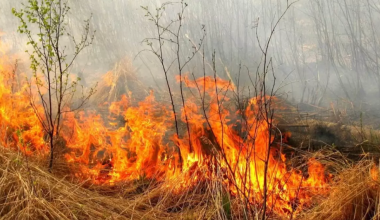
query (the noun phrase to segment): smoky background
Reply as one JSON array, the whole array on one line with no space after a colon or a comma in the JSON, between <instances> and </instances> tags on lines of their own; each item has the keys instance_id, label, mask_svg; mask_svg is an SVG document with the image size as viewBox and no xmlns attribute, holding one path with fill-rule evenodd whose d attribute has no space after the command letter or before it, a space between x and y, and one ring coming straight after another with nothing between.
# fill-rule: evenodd
<instances>
[{"instance_id":1,"label":"smoky background","mask_svg":"<svg viewBox=\"0 0 380 220\"><path fill-rule=\"evenodd\" d=\"M295 3L282 19L273 36L268 55L273 59L273 71L268 78L268 83L273 84L273 74L276 78L276 87L279 95L295 103L305 103L318 106L326 106L333 102L353 103L357 106L366 105L377 106L380 93L380 68L379 39L380 3L375 0L302 0ZM191 55L194 46L198 45L203 34L202 26L207 31L200 54L195 56L184 70L197 76L202 76L202 53L204 53L206 64L210 64L212 55L215 50L218 76L232 80L235 84L238 80L243 88L250 86L249 73L253 78L262 58L260 47L270 35L275 22L285 9L287 0L213 0L207 1L193 0L188 2L180 36L181 50L180 56L184 59ZM147 6L152 12L166 1L152 0L131 1L119 0L68 0L71 10L67 21L73 36L80 36L84 20L92 16L90 22L91 30L96 30L94 43L81 54L72 69L73 73L83 76L85 84L89 85L101 80L101 76L112 68L115 64L126 58L132 61L137 77L145 86L165 91L164 76L156 56L146 51L147 47L143 42L144 38L156 37L155 25L145 17L146 12L140 6ZM22 1L2 0L0 4L0 26L2 46L10 49L8 53L19 53L21 61L27 63L28 58L25 52L26 38L17 32L18 21L11 13L12 8L20 9ZM168 23L175 18L180 10L179 4L166 7L163 23ZM164 44L165 62L170 63L175 59L174 45ZM176 88L175 77L177 68L173 65L170 72L172 85ZM210 65L206 65L207 74L213 74Z\"/></svg>"}]
</instances>

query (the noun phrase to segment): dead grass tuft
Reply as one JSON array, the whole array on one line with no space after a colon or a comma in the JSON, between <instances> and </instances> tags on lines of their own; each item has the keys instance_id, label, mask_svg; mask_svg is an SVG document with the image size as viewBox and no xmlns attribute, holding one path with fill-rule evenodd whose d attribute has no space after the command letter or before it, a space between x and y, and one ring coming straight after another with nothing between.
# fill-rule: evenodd
<instances>
[{"instance_id":1,"label":"dead grass tuft","mask_svg":"<svg viewBox=\"0 0 380 220\"><path fill-rule=\"evenodd\" d=\"M57 162L52 174L43 168L47 165L40 163L44 159L30 158L27 162L25 157L9 149L0 147L0 219L123 219L225 219L221 195L222 189L220 183L208 184L199 183L195 188L184 190L179 193L176 189L177 179L172 182L158 183L152 180L143 179L133 182L110 185L95 186L88 182L75 182L75 178L62 175L71 168Z\"/></svg>"},{"instance_id":2,"label":"dead grass tuft","mask_svg":"<svg viewBox=\"0 0 380 220\"><path fill-rule=\"evenodd\" d=\"M370 174L370 171L373 166L372 162L368 160L363 160L348 168L342 170L342 172L336 176L335 181L332 183L329 196L320 200L314 208L303 213L300 219L317 220L321 219L328 220L343 220L350 219L354 220L371 219L380 219L380 205L379 201L380 189L380 182L373 179Z\"/></svg>"},{"instance_id":3,"label":"dead grass tuft","mask_svg":"<svg viewBox=\"0 0 380 220\"><path fill-rule=\"evenodd\" d=\"M148 203L145 207L145 210L137 210L136 207L138 201L106 196L96 192L86 189L80 184L75 184L68 181L64 178L58 178L33 162L26 163L25 158L14 152L4 148L0 148L0 213L1 219L101 219L167 219L168 215L150 207ZM153 210L147 216L146 210Z\"/></svg>"},{"instance_id":4,"label":"dead grass tuft","mask_svg":"<svg viewBox=\"0 0 380 220\"><path fill-rule=\"evenodd\" d=\"M88 182L75 183L63 175L69 168L63 166L52 174L42 167L46 167L35 159L27 163L26 158L14 151L4 148L0 148L0 213L1 219L219 219L245 219L243 203L237 199L229 196L222 183L217 178L213 181L207 183L200 181L198 185L180 192L176 191L177 180L168 181L161 183L151 180L142 178L138 181L105 186L93 186ZM379 201L380 189L380 182L371 178L370 171L375 164L369 160L363 160L353 165L340 159L333 153L324 152L319 156L314 153L314 157L329 161L337 173L331 184L329 196L315 198L314 207L299 214L293 219L306 219L310 220L323 219L334 220L355 219L380 219L380 205Z\"/></svg>"}]
</instances>

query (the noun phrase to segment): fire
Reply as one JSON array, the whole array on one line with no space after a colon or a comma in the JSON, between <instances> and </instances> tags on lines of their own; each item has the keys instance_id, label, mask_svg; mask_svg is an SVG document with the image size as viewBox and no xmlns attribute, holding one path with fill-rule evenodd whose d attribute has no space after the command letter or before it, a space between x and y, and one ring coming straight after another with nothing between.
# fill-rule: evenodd
<instances>
[{"instance_id":1,"label":"fire","mask_svg":"<svg viewBox=\"0 0 380 220\"><path fill-rule=\"evenodd\" d=\"M113 170L108 173L107 181L112 182L122 180L132 180L138 178L142 173L138 172L143 170L148 177L155 175L163 167L161 157L165 153L166 147L161 143L166 131L170 124L171 118L167 108L155 103L153 93L140 103L138 107L132 107L126 108L127 99L124 95L120 101L110 105L110 119L117 116L115 113L122 113L126 121L124 126L114 129L115 125L111 120L107 126L100 115L95 113L90 113L86 118L82 112L77 120L73 112L68 114L65 118L66 127L75 132L64 132L64 137L67 142L67 147L71 149L71 153L66 155L67 160L91 166L81 166L82 171L77 174L80 175L90 173L95 173L98 178L100 173L106 166L111 166ZM96 181L103 181L97 178Z\"/></svg>"},{"instance_id":2,"label":"fire","mask_svg":"<svg viewBox=\"0 0 380 220\"><path fill-rule=\"evenodd\" d=\"M300 171L290 168L286 164L286 157L275 147L268 148L274 139L269 132L270 120L260 116L265 100L277 100L273 97L254 97L249 100L246 108L243 112L246 117L245 121L237 116L242 114L235 110L229 110L223 106L228 100L227 93L234 89L229 81L207 77L191 80L185 77L184 81L187 87L205 94L203 98L207 105L203 108L199 100L195 98L189 98L181 112L181 119L184 124L186 111L190 132L190 138L185 131L180 138L174 132L173 114L170 107L156 101L153 92L136 106L131 106L127 97L123 96L120 101L109 104L109 115L106 120L99 114L82 112L79 118L72 113L65 118L65 123L69 131L73 130L71 137L65 136L67 147L72 150L66 157L68 161L77 164L79 169L78 176L91 177L97 183L111 183L128 180L134 180L143 175L161 181L177 180L175 189L179 190L194 186L200 181L206 181L216 177L215 169L219 169L223 173L224 181L234 196L248 197L252 204L261 204L263 199L264 180L266 175L267 200L268 206L273 208L278 214L286 215L311 205L311 195L326 192L327 177L323 166L315 160L311 159L308 164L308 179ZM238 132L233 126L237 123L246 124L245 128ZM115 119L122 120L122 125L117 126ZM263 173L267 165L267 174ZM179 151L173 145L178 145ZM290 133L284 136L289 137Z\"/></svg>"},{"instance_id":3,"label":"fire","mask_svg":"<svg viewBox=\"0 0 380 220\"><path fill-rule=\"evenodd\" d=\"M7 50L0 41L0 127L1 125L0 134L0 144L3 146L8 146L16 149L28 155L30 155L34 153L43 154L47 152L47 148L43 136L43 130L38 119L30 105L30 100L27 91L27 85L16 76L15 67L16 57L7 56Z\"/></svg>"},{"instance_id":4,"label":"fire","mask_svg":"<svg viewBox=\"0 0 380 220\"><path fill-rule=\"evenodd\" d=\"M245 109L236 109L232 106L228 95L235 89L229 81L218 78L202 77L191 81L186 75L183 83L199 97L186 98L186 102L180 113L180 135L175 134L174 123L174 116L170 105L165 105L157 101L153 92L136 105L131 104L131 98L124 95L118 102L108 103L108 116L95 111L69 112L64 115L61 135L66 145L65 160L77 167L74 174L79 178L89 178L95 183L100 184L134 180L142 176L162 182L176 180L176 191L189 188L200 182L219 178L234 196L247 199L252 204L260 206L266 194L267 206L279 215L289 215L311 205L313 195L325 193L328 179L325 174L325 168L318 161L311 159L308 163L307 177L300 171L286 165L286 157L275 144L271 119L262 114L265 103L271 101L276 106L276 98L267 96L253 97L247 101ZM3 53L0 60L0 123L2 127L0 140L2 145L21 149L28 154L48 152L42 128L29 103L30 101L25 83L15 88L15 80L9 60ZM190 135L186 132L185 115L188 119ZM107 76L104 79L111 83ZM240 129L235 128L240 125Z\"/></svg>"},{"instance_id":5,"label":"fire","mask_svg":"<svg viewBox=\"0 0 380 220\"><path fill-rule=\"evenodd\" d=\"M379 170L378 166L375 165L377 164L373 164L370 170L370 176L374 181L378 181L379 179Z\"/></svg>"}]
</instances>

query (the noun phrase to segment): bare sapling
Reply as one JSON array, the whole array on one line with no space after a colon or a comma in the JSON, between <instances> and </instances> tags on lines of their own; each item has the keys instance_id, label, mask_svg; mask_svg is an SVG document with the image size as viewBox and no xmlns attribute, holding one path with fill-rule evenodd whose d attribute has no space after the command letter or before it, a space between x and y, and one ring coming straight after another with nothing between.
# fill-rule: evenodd
<instances>
[{"instance_id":1,"label":"bare sapling","mask_svg":"<svg viewBox=\"0 0 380 220\"><path fill-rule=\"evenodd\" d=\"M197 47L193 45L191 54L185 55L186 59L182 58L184 55L182 51L183 49L183 43L181 42L183 37L181 32L185 16L185 11L188 6L188 4L182 0L181 2L168 2L163 4L155 10L155 13L151 12L147 6L141 8L145 11L149 21L153 22L156 29L156 33L154 37L146 38L142 41L150 48L143 51L148 51L154 54L158 59L165 76L166 83L171 103L173 113L176 132L177 137L180 138L178 119L178 113L175 107L175 102L173 96L173 92L169 80L170 74L174 72L179 76L180 90L181 100L184 113L189 144L189 152L193 152L191 141L191 133L188 119L188 115L186 111L186 102L183 91L183 71L188 64L195 56L199 51L203 43L206 33L203 25L203 34ZM173 7L178 4L180 7L180 11L177 15L177 17L165 23L165 11L167 7ZM170 49L173 48L174 58L170 61L169 55L165 53L165 49ZM177 145L177 150L179 153L180 161L180 167L182 162L181 154L181 150ZM172 66L176 63L177 65L177 71L171 70Z\"/></svg>"},{"instance_id":2,"label":"bare sapling","mask_svg":"<svg viewBox=\"0 0 380 220\"><path fill-rule=\"evenodd\" d=\"M19 20L21 24L18 28L18 32L25 35L28 39L27 44L31 46L31 50L25 50L29 55L31 63L30 68L32 72L31 76L27 80L29 88L30 99L30 103L44 130L47 135L50 148L49 171L53 167L55 140L59 138L59 133L62 127L62 118L65 113L77 110L83 107L83 106L95 92L95 87L90 88L87 92L80 83L81 79L70 74L70 69L80 53L93 42L94 35L90 30L89 19L84 21L83 31L78 41L68 29L67 16L70 8L66 0L28 0L27 4L23 4L23 9L17 10L13 8L12 12ZM74 97L80 101L76 101L76 106L72 106ZM72 49L66 45L73 45ZM79 86L82 91L77 91Z\"/></svg>"}]
</instances>

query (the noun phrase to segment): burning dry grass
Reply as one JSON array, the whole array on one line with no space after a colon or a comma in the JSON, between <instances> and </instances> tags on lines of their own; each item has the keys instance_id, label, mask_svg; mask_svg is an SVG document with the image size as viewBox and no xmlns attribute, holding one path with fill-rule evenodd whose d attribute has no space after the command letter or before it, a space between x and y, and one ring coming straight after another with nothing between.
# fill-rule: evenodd
<instances>
[{"instance_id":1,"label":"burning dry grass","mask_svg":"<svg viewBox=\"0 0 380 220\"><path fill-rule=\"evenodd\" d=\"M101 185L104 194L104 185L111 185L122 192L128 192L129 184L119 188L124 182L143 182L149 178L161 184L146 191L145 183L130 192L141 192L124 200L86 200L91 207L103 206L109 211L99 213L112 216L113 209L117 213L127 213L130 204L135 204L131 210L140 210L150 216L181 215L188 213L196 213L202 219L207 217L240 216L242 206L256 207L254 213L260 213L263 202L268 203L275 215L287 216L296 210L297 213L309 205L313 194L326 193L323 189L327 182L323 166L314 160L308 163L308 178L304 178L303 172L286 166L286 160L276 148L269 148L270 139L269 122L264 118L258 117L263 104L263 97L254 97L250 99L249 106L240 113L247 116L247 126L244 130L250 137L242 138L228 121L237 121L234 109L222 109L215 88L224 88L224 94L232 90L228 81L218 78L204 77L196 80L186 80L186 85L190 88L203 88L211 103L205 118L194 100L189 100L184 108L188 113L190 130L193 134L187 138L171 137L177 144L178 152L173 152L173 148L165 140L168 130L172 130L173 116L168 107L156 101L153 92L136 106L130 106L126 96L117 102L113 102L109 107L110 119L121 117L126 121L122 126L110 123L114 128L110 130L100 114L87 114L81 111L78 116L73 112L68 112L63 119L62 136L66 152L64 157L70 165L77 168L68 170L70 174L81 180L91 179L89 182ZM76 186L64 185L56 192L57 185L64 183L32 166L30 176L28 169L22 175L17 173L13 176L24 177L23 182L13 182L14 177L4 177L10 182L10 186L21 186L17 189L27 192L16 206L21 208L17 213L27 213L31 210L39 210L39 213L52 213L47 218L56 218L62 213L52 207L64 207L73 211L61 212L70 217L81 211L79 203L86 197L87 193L69 195ZM26 107L16 109L12 101L2 103L5 110L3 123L6 127L15 128L15 132L5 137L4 146L12 139L13 149L36 147L32 139L40 140L40 145L44 146L43 132L37 128L37 135L25 136L33 124L33 113L26 117L18 117L10 112L25 112ZM202 137L209 137L210 132L214 133L212 145L225 155L223 159L215 159L214 154L206 152L201 141ZM123 209L101 205L105 202L121 204ZM11 89L5 86L3 98L13 95ZM49 210L36 208L48 202L53 205ZM238 200L228 202L227 195L236 196ZM43 196L42 203L35 202L36 195ZM105 218L96 214L86 214L94 218ZM205 124L209 124L210 130L205 129ZM39 152L37 147L30 154ZM120 196L119 192L110 196ZM98 196L90 194L90 199ZM263 194L268 195L268 199L263 198ZM82 213L91 213L91 209ZM264 183L267 177L270 182ZM20 93L21 99L26 97ZM224 100L229 100L226 94ZM21 118L25 121L15 121ZM7 199L3 204L9 204ZM63 202L62 198L69 199ZM229 208L224 206L229 203Z\"/></svg>"},{"instance_id":2,"label":"burning dry grass","mask_svg":"<svg viewBox=\"0 0 380 220\"><path fill-rule=\"evenodd\" d=\"M142 101L133 105L128 82L135 79L127 61L122 61L104 77L98 101L108 102L107 117L97 112L68 112L63 117L61 137L56 140L62 151L58 158L66 160L54 166L55 174L48 173L38 161L47 151L43 132L33 112L28 105L28 97L22 89L16 94L8 77L0 78L3 84L0 102L2 108L0 120L5 132L1 144L11 149L20 150L23 154L4 149L0 149L0 215L4 219L167 219L245 219L260 218L261 214L285 218L303 216L318 219L325 214L329 217L346 216L335 208L336 214L329 214L334 204L350 208L346 214L350 217L374 215L377 205L377 188L365 174L366 166L358 165L355 171L356 179L344 171L338 177L327 200L319 200L313 197L324 197L328 194L330 177L325 171L325 166L311 157L300 158L302 169L294 168L281 151L282 137L279 146L272 144L271 120L262 115L266 100L277 98L261 97L251 97L245 109L234 109L220 104L219 93L224 94L223 99L226 104L233 89L229 81L217 78L203 77L192 80L185 78L185 83L189 90L204 91L201 99L209 101L208 107L199 108L197 98L188 98L181 112L182 123L187 113L190 136L174 135L167 132L173 129L173 116L170 107L156 100L153 92ZM233 125L239 122L236 112L243 116L247 126L238 132ZM305 214L301 213L317 203L321 204ZM70 182L67 177L73 177L81 183ZM348 203L333 201L337 199L353 201ZM23 101L24 105L16 105L15 99ZM272 208L263 211L263 203ZM12 74L11 67L7 66L5 70ZM22 155L28 155L30 163Z\"/></svg>"},{"instance_id":3,"label":"burning dry grass","mask_svg":"<svg viewBox=\"0 0 380 220\"><path fill-rule=\"evenodd\" d=\"M63 178L59 178L43 169L37 164L32 162L28 164L24 157L7 149L1 148L0 157L0 213L1 219L129 219L133 218L138 219L164 219L168 216L161 214L156 210L152 213L148 214L149 210L139 211L135 208L139 201L128 200L102 195L96 192L83 188L80 184L76 184L69 182Z\"/></svg>"},{"instance_id":4,"label":"burning dry grass","mask_svg":"<svg viewBox=\"0 0 380 220\"><path fill-rule=\"evenodd\" d=\"M171 182L160 183L142 176L137 180L132 182L126 182L113 185L91 185L87 182L77 183L72 182L62 175L64 168L54 174L47 172L42 164L34 159L28 162L22 155L8 149L0 148L0 213L1 219L245 219L242 203L236 198L230 197L222 183L217 180L205 183L201 181L195 186L178 192L176 187L178 183L175 179ZM355 219L376 219L380 217L379 211L380 205L379 201L380 189L379 181L374 181L378 174L378 170L373 169L373 162L364 160L350 167L340 167L341 171L336 176L331 185L329 196L322 196L315 199L316 206L295 216L294 219L328 219L332 220ZM338 161L335 165L342 166L343 162L338 165Z\"/></svg>"},{"instance_id":5,"label":"burning dry grass","mask_svg":"<svg viewBox=\"0 0 380 220\"><path fill-rule=\"evenodd\" d=\"M320 200L314 208L303 213L300 219L317 220L321 219L332 220L343 220L350 219L354 220L365 219L380 219L380 202L379 198L380 192L380 188L379 181L374 179L373 170L374 166L372 162L368 160L363 160L358 163L348 168L343 169L341 173L336 176L335 180L331 185L330 193L328 197ZM374 173L378 173L377 169ZM370 170L372 170L371 174L370 176Z\"/></svg>"},{"instance_id":6,"label":"burning dry grass","mask_svg":"<svg viewBox=\"0 0 380 220\"><path fill-rule=\"evenodd\" d=\"M102 79L98 85L97 88L98 91L93 99L96 104L100 104L106 102L113 102L119 100L124 93L130 97L132 90L135 94L136 91L143 91L144 95L148 94L147 90L143 84L138 80L136 74L136 70L133 65L129 58L125 57L114 65L113 69L107 72L102 78Z\"/></svg>"},{"instance_id":7,"label":"burning dry grass","mask_svg":"<svg viewBox=\"0 0 380 220\"><path fill-rule=\"evenodd\" d=\"M126 182L115 185L92 185L88 182L76 183L69 181L67 176L63 176L64 168L58 169L56 164L55 174L49 173L43 164L30 157L28 162L24 156L6 148L0 147L0 213L1 219L226 219L223 209L222 193L211 184L207 186L200 184L191 189L185 190L180 193L176 191L177 181L161 184L143 177L133 182Z\"/></svg>"}]
</instances>

